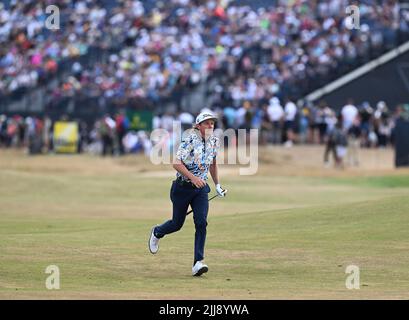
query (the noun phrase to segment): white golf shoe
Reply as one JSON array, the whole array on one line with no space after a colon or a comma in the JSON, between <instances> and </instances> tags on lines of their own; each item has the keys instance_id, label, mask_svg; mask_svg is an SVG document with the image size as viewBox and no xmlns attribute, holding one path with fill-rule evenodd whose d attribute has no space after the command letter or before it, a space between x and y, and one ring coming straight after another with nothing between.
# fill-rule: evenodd
<instances>
[{"instance_id":1,"label":"white golf shoe","mask_svg":"<svg viewBox=\"0 0 409 320\"><path fill-rule=\"evenodd\" d=\"M192 275L195 276L200 276L208 271L208 266L201 261L197 261L193 267L192 270Z\"/></svg>"},{"instance_id":2,"label":"white golf shoe","mask_svg":"<svg viewBox=\"0 0 409 320\"><path fill-rule=\"evenodd\" d=\"M150 236L148 243L148 245L149 249L152 254L156 254L158 252L159 246L159 240L161 240L154 235L154 230L156 226L152 228Z\"/></svg>"}]
</instances>

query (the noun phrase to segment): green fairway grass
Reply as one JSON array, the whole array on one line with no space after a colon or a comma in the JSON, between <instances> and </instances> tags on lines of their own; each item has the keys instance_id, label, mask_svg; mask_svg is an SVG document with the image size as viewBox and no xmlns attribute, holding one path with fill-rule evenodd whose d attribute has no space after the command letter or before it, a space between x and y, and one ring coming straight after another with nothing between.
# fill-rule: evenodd
<instances>
[{"instance_id":1,"label":"green fairway grass","mask_svg":"<svg viewBox=\"0 0 409 320\"><path fill-rule=\"evenodd\" d=\"M31 159L21 155L2 154L3 158L0 162L0 299L7 299L409 299L409 171L375 176L347 174L343 176L338 173L312 176L267 174L252 176L221 174L223 185L230 191L225 199L215 198L210 203L205 260L210 271L200 278L192 277L194 225L190 214L182 230L162 239L158 254L151 255L146 244L152 227L171 217L170 187L173 177L173 171L151 176L127 160L93 158L89 156L43 156ZM50 265L57 265L60 271L60 290L48 290L45 285L48 275L44 270ZM357 265L360 271L360 289L347 289L345 283L348 275L345 271L348 265Z\"/></svg>"}]
</instances>

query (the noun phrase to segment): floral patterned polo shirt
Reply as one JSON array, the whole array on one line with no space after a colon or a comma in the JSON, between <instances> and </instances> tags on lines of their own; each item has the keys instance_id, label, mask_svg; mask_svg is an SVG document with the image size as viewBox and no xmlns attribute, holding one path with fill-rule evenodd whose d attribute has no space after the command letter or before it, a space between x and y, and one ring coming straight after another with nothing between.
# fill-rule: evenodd
<instances>
[{"instance_id":1,"label":"floral patterned polo shirt","mask_svg":"<svg viewBox=\"0 0 409 320\"><path fill-rule=\"evenodd\" d=\"M176 158L184 163L188 170L194 175L204 180L208 179L207 175L210 166L217 155L220 145L219 138L212 134L206 141L202 137L198 129L193 129L183 140L180 145L176 154ZM185 181L189 181L189 179L177 172L176 177Z\"/></svg>"}]
</instances>

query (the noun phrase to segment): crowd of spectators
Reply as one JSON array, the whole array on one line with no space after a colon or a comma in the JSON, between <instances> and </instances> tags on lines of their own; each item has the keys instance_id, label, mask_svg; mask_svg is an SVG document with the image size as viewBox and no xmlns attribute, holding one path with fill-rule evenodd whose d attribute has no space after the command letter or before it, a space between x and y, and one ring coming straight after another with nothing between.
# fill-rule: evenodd
<instances>
[{"instance_id":1,"label":"crowd of spectators","mask_svg":"<svg viewBox=\"0 0 409 320\"><path fill-rule=\"evenodd\" d=\"M393 112L383 100L372 106L367 101L356 106L351 98L338 113L322 100L318 104L307 103L297 105L289 99L282 103L278 97L273 97L268 104L259 107L247 101L240 107L217 108L212 111L220 118L215 127L224 131L228 129L243 129L247 131L251 129L258 129L258 136L260 145L273 145L291 147L295 144L304 144L325 145L324 162L326 166L330 163L330 156L333 155L333 162L338 166L348 165L359 166L359 148L386 148L394 145L394 129L396 121L400 116L404 106L398 106ZM152 146L158 141L151 140L149 131L133 130L130 121L125 112L120 112L114 115L107 114L90 125L79 120L79 130L78 151L104 155L121 155L140 152L149 155ZM48 117L43 118L14 116L10 117L0 114L0 147L26 148L31 153L40 153L53 152L53 121ZM181 128L182 132L192 127L196 114L185 112L167 113L154 115L152 122L152 129L165 129L172 136L174 128ZM172 139L170 139L168 148L172 148Z\"/></svg>"},{"instance_id":2,"label":"crowd of spectators","mask_svg":"<svg viewBox=\"0 0 409 320\"><path fill-rule=\"evenodd\" d=\"M12 0L0 4L0 73L1 77L0 84L0 95L8 95L14 93L24 93L25 89L33 88L44 83L59 71L60 63L68 59L86 55L91 46L97 46L101 48L109 48L122 39L120 35L125 33L122 22L114 17L120 13L118 8L104 5L110 1L87 0L83 1L51 0L26 0L22 1ZM52 14L57 14L54 10L47 13L46 8L51 5L59 8L59 19L52 19ZM60 29L51 29L52 24ZM50 19L48 28L46 23ZM59 20L60 26L56 25Z\"/></svg>"},{"instance_id":3,"label":"crowd of spectators","mask_svg":"<svg viewBox=\"0 0 409 320\"><path fill-rule=\"evenodd\" d=\"M221 128L247 129L254 128L260 129L260 144L283 144L289 148L296 143L327 143L326 160L333 147L329 141L346 134L349 146L384 147L393 142L394 116L383 101L373 106L366 102L356 106L349 101L339 114L323 101L316 104L297 105L295 101L303 95L401 43L409 34L409 12L401 9L398 0L366 0L355 2L344 0L303 0L266 2L264 7L242 6L228 0L170 0L166 1L96 0L59 0L21 1L11 0L0 4L0 96L14 94L24 95L24 90L44 84L57 73L65 60L87 55L90 48L96 46L108 52L103 58L85 62L74 59L67 72L57 78L56 84L49 93L54 103L60 98L89 97L122 99L126 108L126 99L143 98L159 105L163 98L173 98L179 110L183 95L193 90L201 83L207 84L207 105L219 114ZM111 116L107 115L88 126L82 121L79 150L85 150L88 145L98 154L121 154L149 148L146 132L132 132L127 125L126 115L119 113ZM48 118L0 116L0 146L29 146L40 135L46 149L52 150L52 121ZM174 119L182 122L182 126L188 127L196 111L160 114L154 118L154 128L167 128ZM44 9L49 5L57 5L60 11L60 30L49 30L44 26L48 16ZM359 29L348 29L350 19L344 9L350 5L359 5L360 21Z\"/></svg>"},{"instance_id":4,"label":"crowd of spectators","mask_svg":"<svg viewBox=\"0 0 409 320\"><path fill-rule=\"evenodd\" d=\"M114 40L120 49L108 55L105 61L83 65L78 62L72 65L70 73L60 79L55 96L73 96L79 91L86 95L110 98L125 98L142 97L158 103L164 97L172 97L179 106L184 90L191 90L199 83L215 79L209 91L211 98L224 106L228 105L239 106L245 100L258 101L276 96L283 98L289 95L297 97L335 77L397 45L403 36L409 36L409 14L400 9L398 0L367 0L359 2L360 14L360 28L355 30L348 29L345 8L353 3L347 0L277 1L271 7L257 8L236 5L227 0L182 0L156 1L154 6L148 6L146 1L115 0L107 10L103 1L92 0L68 1L54 1L60 8L64 23L59 32L51 32L43 27L46 16L44 9L50 1L29 1L14 1L11 7L2 11L0 33L0 39L5 45L0 56L0 71L3 76L0 85L0 92L10 92L22 86L35 86L41 78L58 69L58 62L66 57L86 54L87 48L92 45L111 47Z\"/></svg>"},{"instance_id":5,"label":"crowd of spectators","mask_svg":"<svg viewBox=\"0 0 409 320\"><path fill-rule=\"evenodd\" d=\"M385 50L393 48L397 45L399 36L408 32L408 15L401 12L397 1L359 1L360 29L354 30L349 29L347 22L349 18L345 13L345 8L353 3L341 0L331 0L329 1L280 1L274 10L261 9L254 11L246 7L227 10L227 18L236 16L240 30L245 30L242 38L229 30L223 38L231 40L225 42L237 44L237 39L246 39L251 50L241 51L235 46L227 49L226 59L220 63L223 70L215 78L216 83L209 94L221 105L241 105L244 100L259 101L270 99L273 94L281 98L288 96L297 98L329 82L344 73L378 56ZM243 48L243 44L239 42L238 48Z\"/></svg>"},{"instance_id":6,"label":"crowd of spectators","mask_svg":"<svg viewBox=\"0 0 409 320\"><path fill-rule=\"evenodd\" d=\"M360 148L388 147L393 144L393 130L395 121L400 113L400 105L392 111L383 100L372 106L368 101L355 106L353 99L348 99L342 109L337 112L323 100L316 103L296 103L288 99L281 102L279 98L274 97L261 107L248 101L238 108L234 107L217 108L213 110L220 120L216 127L223 130L232 129L236 130L241 129L247 130L254 129L259 129L259 141L261 145L271 144L282 145L290 147L294 144L325 144L328 140L337 123L339 123L343 132L358 139ZM176 114L166 113L154 117L153 129L162 128L171 132L173 121L181 122L182 128L189 128L195 116L186 112Z\"/></svg>"}]
</instances>

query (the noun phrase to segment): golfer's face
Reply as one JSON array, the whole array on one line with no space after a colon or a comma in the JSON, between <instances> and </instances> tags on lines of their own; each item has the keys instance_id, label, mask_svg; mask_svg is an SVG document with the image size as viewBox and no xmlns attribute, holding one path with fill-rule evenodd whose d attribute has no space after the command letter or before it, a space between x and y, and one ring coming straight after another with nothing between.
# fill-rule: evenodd
<instances>
[{"instance_id":1,"label":"golfer's face","mask_svg":"<svg viewBox=\"0 0 409 320\"><path fill-rule=\"evenodd\" d=\"M211 119L209 119L204 121L199 124L199 129L203 137L207 137L211 135L212 134L214 129L215 121Z\"/></svg>"}]
</instances>

